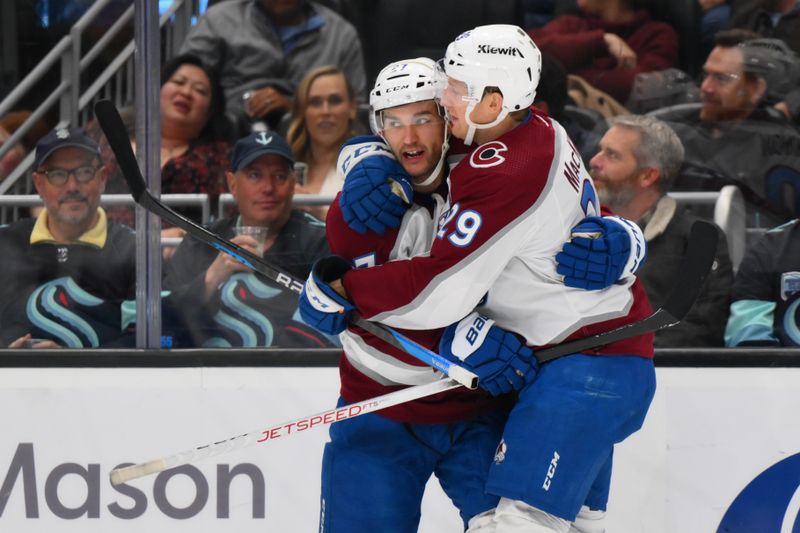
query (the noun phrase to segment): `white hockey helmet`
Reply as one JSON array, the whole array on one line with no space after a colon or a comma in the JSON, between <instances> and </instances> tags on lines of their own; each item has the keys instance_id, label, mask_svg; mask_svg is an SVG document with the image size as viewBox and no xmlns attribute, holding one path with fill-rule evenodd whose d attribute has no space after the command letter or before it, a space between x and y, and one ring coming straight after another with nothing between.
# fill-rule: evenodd
<instances>
[{"instance_id":1,"label":"white hockey helmet","mask_svg":"<svg viewBox=\"0 0 800 533\"><path fill-rule=\"evenodd\" d=\"M445 111L435 99L437 91L435 87L436 73L436 62L431 59L422 57L399 61L391 63L382 69L377 76L374 87L370 92L370 110L369 121L373 133L380 135L384 128L382 112L387 109L412 103L431 100L436 103L440 115L446 119ZM449 145L447 128L445 126L443 135L442 154L438 163L431 175L421 182L415 182L415 185L424 186L428 185L436 179L442 169Z\"/></svg>"},{"instance_id":2,"label":"white hockey helmet","mask_svg":"<svg viewBox=\"0 0 800 533\"><path fill-rule=\"evenodd\" d=\"M400 61L391 63L382 69L377 76L374 86L370 93L370 124L375 134L383 129L381 111L386 109L411 103L435 99L436 93L434 85L436 65L433 60L423 57Z\"/></svg>"},{"instance_id":3,"label":"white hockey helmet","mask_svg":"<svg viewBox=\"0 0 800 533\"><path fill-rule=\"evenodd\" d=\"M470 132L465 142L469 144L476 128L487 128L496 125L510 112L526 109L533 103L540 77L542 64L541 52L527 33L518 26L499 24L480 26L459 35L447 48L444 58L441 62L441 69L446 76L466 83L467 93L463 98L470 102L466 114L466 120L470 127ZM470 119L470 115L475 105L480 102L487 87L496 87L501 91L503 98L503 108L496 120L489 124L474 124Z\"/></svg>"}]
</instances>

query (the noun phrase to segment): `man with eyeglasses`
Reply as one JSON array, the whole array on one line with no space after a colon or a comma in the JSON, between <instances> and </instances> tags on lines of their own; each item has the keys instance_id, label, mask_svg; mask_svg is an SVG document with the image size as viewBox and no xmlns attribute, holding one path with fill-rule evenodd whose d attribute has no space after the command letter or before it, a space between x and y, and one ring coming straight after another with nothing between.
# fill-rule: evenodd
<instances>
[{"instance_id":1,"label":"man with eyeglasses","mask_svg":"<svg viewBox=\"0 0 800 533\"><path fill-rule=\"evenodd\" d=\"M192 346L241 347L330 347L330 341L306 325L295 315L297 304L296 295L257 275L227 254L219 252L201 241L187 236L178 248L166 268L165 288L171 289L173 299L186 323ZM226 173L227 185L236 202L239 214L219 220L208 229L255 253L260 254L271 263L300 279L307 277L314 261L328 253L324 224L304 211L291 208L296 183L293 154L286 141L275 132L254 132L235 143L230 171ZM266 234L259 239L254 229L248 236L241 228L263 228Z\"/></svg>"},{"instance_id":2,"label":"man with eyeglasses","mask_svg":"<svg viewBox=\"0 0 800 533\"><path fill-rule=\"evenodd\" d=\"M739 186L748 202L748 224L776 225L791 217L779 202L767 202L770 172L776 167L786 167L800 173L800 135L782 113L768 106L766 98L775 80L788 77L791 73L779 54L749 32L738 29L717 33L715 45L704 66L704 77L700 87L702 103L700 108L667 113L656 113L659 117L668 122L679 136L686 150L686 161L694 170L677 181L676 188L685 190L716 189L727 183Z\"/></svg>"},{"instance_id":3,"label":"man with eyeglasses","mask_svg":"<svg viewBox=\"0 0 800 533\"><path fill-rule=\"evenodd\" d=\"M4 281L0 288L0 342L12 348L85 348L126 345L133 342L131 323L123 317L122 303L135 297L135 238L131 229L108 221L99 203L106 184L107 172L101 162L98 145L79 128L59 128L49 133L38 142L35 153L33 182L46 207L36 219L22 219L0 229L0 275Z\"/></svg>"}]
</instances>

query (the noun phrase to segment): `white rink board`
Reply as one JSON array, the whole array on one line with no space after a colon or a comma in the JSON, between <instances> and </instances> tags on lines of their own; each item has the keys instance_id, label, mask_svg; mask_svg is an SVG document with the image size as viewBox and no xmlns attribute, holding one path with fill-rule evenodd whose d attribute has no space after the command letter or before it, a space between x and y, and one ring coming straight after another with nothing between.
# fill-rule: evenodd
<instances>
[{"instance_id":1,"label":"white rink board","mask_svg":"<svg viewBox=\"0 0 800 533\"><path fill-rule=\"evenodd\" d=\"M317 530L319 464L328 429L316 429L197 463L203 477L193 482L185 475L176 476L154 491L155 475L131 482L136 500L111 488L107 472L121 462L140 462L324 410L335 405L339 378L335 368L213 368L209 369L3 369L0 373L0 480L11 493L0 512L0 531L19 533L49 532L116 533L149 531L199 533L224 531L313 533ZM800 369L665 369L658 369L659 387L644 429L617 448L609 512L608 533L713 533L735 496L764 469L800 451ZM424 501L422 533L461 532L460 518L434 482ZM254 494L249 480L241 475L228 485L217 480L217 465L252 463L264 475L265 518L253 518ZM73 510L88 503L93 517L65 518ZM71 462L91 472L89 484L72 472ZM11 466L19 466L26 450L34 453L19 475ZM225 514L224 495L229 495L228 518L217 517ZM119 518L127 512L136 518Z\"/></svg>"}]
</instances>

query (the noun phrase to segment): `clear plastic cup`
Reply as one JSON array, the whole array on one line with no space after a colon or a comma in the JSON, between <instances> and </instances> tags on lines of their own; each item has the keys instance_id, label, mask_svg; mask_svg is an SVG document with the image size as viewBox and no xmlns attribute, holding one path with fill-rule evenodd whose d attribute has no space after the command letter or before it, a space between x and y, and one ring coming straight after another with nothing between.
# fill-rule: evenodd
<instances>
[{"instance_id":1,"label":"clear plastic cup","mask_svg":"<svg viewBox=\"0 0 800 533\"><path fill-rule=\"evenodd\" d=\"M307 164L302 162L295 162L294 171L297 185L305 185L307 170Z\"/></svg>"},{"instance_id":2,"label":"clear plastic cup","mask_svg":"<svg viewBox=\"0 0 800 533\"><path fill-rule=\"evenodd\" d=\"M36 345L40 343L46 342L50 339L35 338L25 339L23 347L24 346L25 349L30 349L35 348Z\"/></svg>"},{"instance_id":3,"label":"clear plastic cup","mask_svg":"<svg viewBox=\"0 0 800 533\"><path fill-rule=\"evenodd\" d=\"M268 227L258 226L238 226L234 228L235 235L246 235L254 238L257 244L256 251L257 255L263 255L267 238L269 231Z\"/></svg>"}]
</instances>

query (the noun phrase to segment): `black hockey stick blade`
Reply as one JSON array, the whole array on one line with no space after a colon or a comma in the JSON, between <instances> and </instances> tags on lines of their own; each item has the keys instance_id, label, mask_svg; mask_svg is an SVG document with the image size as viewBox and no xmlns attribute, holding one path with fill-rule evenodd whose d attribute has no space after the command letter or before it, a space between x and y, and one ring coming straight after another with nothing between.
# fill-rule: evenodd
<instances>
[{"instance_id":1,"label":"black hockey stick blade","mask_svg":"<svg viewBox=\"0 0 800 533\"><path fill-rule=\"evenodd\" d=\"M95 115L115 155L124 178L128 185L137 204L195 237L211 245L220 251L229 255L250 268L282 286L299 294L303 287L303 282L275 267L261 257L210 231L191 220L177 213L156 198L149 192L130 145L121 117L112 102L104 100L95 103ZM384 325L366 320L358 314L352 313L349 321L399 349L408 353L442 372L471 389L477 388L477 376L469 371Z\"/></svg>"},{"instance_id":2,"label":"black hockey stick blade","mask_svg":"<svg viewBox=\"0 0 800 533\"><path fill-rule=\"evenodd\" d=\"M645 319L594 336L567 342L537 351L536 356L540 363L583 350L596 347L627 338L662 329L676 324L685 317L696 300L712 267L715 258L719 235L719 231L714 224L699 219L691 227L687 251L680 266L673 290L662 307Z\"/></svg>"},{"instance_id":3,"label":"black hockey stick blade","mask_svg":"<svg viewBox=\"0 0 800 533\"><path fill-rule=\"evenodd\" d=\"M150 194L130 145L125 126L114 104L108 100L101 100L94 105L95 115L107 139L136 203L174 225L203 240L219 250L230 255L253 270L258 271L277 283L299 294L302 289L302 283L268 264L264 263L262 258L228 240L221 237L177 213Z\"/></svg>"},{"instance_id":4,"label":"black hockey stick blade","mask_svg":"<svg viewBox=\"0 0 800 533\"><path fill-rule=\"evenodd\" d=\"M695 300L712 265L716 249L718 231L714 225L706 222L698 221L692 227L688 249L674 290L665 305L646 319L597 335L564 343L537 351L537 360L543 362L615 341L653 331L675 324L684 317ZM107 100L95 103L95 114L107 138L137 204L184 230L194 237L200 239L281 285L298 293L302 290L302 282L274 267L262 258L212 232L177 213L150 194L131 148L122 119L113 103ZM390 328L381 324L369 321L354 312L349 321L393 346L410 354L453 377L470 388L475 388L477 380L454 374L450 370L465 370Z\"/></svg>"}]
</instances>

